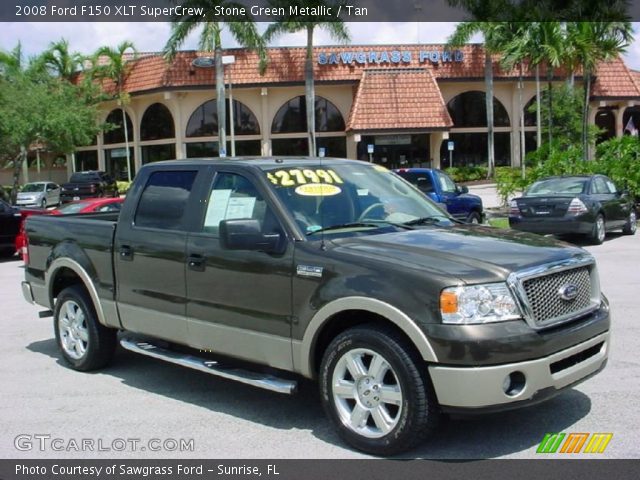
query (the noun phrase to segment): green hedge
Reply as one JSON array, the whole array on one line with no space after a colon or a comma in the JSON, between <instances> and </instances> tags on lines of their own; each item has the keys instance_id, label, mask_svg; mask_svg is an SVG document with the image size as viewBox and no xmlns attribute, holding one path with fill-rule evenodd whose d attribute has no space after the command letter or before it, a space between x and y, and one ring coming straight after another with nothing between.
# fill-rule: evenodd
<instances>
[{"instance_id":1,"label":"green hedge","mask_svg":"<svg viewBox=\"0 0 640 480\"><path fill-rule=\"evenodd\" d=\"M443 170L457 183L481 180L486 179L488 174L488 170L487 167L477 166L468 166L464 167L450 167Z\"/></svg>"},{"instance_id":2,"label":"green hedge","mask_svg":"<svg viewBox=\"0 0 640 480\"><path fill-rule=\"evenodd\" d=\"M132 182L126 181L117 181L118 192L121 194L126 194L128 191L130 187Z\"/></svg>"}]
</instances>

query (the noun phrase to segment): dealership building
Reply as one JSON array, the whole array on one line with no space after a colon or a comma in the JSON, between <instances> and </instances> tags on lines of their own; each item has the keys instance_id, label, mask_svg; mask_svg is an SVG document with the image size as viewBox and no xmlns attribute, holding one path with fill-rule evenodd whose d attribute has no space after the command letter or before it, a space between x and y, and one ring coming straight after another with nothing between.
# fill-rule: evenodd
<instances>
[{"instance_id":1,"label":"dealership building","mask_svg":"<svg viewBox=\"0 0 640 480\"><path fill-rule=\"evenodd\" d=\"M390 168L416 165L440 167L487 164L487 136L484 75L485 51L482 45L468 45L453 51L441 45L354 46L322 46L314 49L316 127L318 152L328 156L370 160ZM160 54L142 54L130 62L131 68L123 87L130 95L130 102L125 106L132 174L146 163L168 159L218 156L215 69L205 54L185 50L168 64ZM304 96L304 48L270 48L267 72L260 74L258 55L243 49L226 49L225 79L227 98L227 155L307 155L306 112ZM536 88L533 70L525 69L521 93L519 88L518 71L503 71L496 56L494 63L494 112L496 164L518 166L520 157L520 107L524 104L525 146L527 151L536 146L536 117L527 110L535 102ZM640 72L631 71L621 58L599 64L591 91L591 123L605 130L600 139L621 135L630 124L640 127ZM102 119L118 127L97 137L94 145L79 148L67 163L66 174L73 170L103 169L122 179L128 177L122 112L114 100L102 105ZM555 78L556 86L567 80L561 71ZM541 68L541 78L546 79L546 72Z\"/></svg>"}]
</instances>

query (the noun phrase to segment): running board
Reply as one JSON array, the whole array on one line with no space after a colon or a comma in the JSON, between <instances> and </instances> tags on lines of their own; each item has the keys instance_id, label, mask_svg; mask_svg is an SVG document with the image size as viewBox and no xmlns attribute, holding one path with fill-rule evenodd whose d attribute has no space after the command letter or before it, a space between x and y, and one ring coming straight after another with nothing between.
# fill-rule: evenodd
<instances>
[{"instance_id":1,"label":"running board","mask_svg":"<svg viewBox=\"0 0 640 480\"><path fill-rule=\"evenodd\" d=\"M225 366L214 360L208 360L191 355L175 352L150 343L129 338L121 338L120 345L127 350L144 355L221 377L279 393L292 394L296 392L297 386L297 381L280 378L267 374Z\"/></svg>"}]
</instances>

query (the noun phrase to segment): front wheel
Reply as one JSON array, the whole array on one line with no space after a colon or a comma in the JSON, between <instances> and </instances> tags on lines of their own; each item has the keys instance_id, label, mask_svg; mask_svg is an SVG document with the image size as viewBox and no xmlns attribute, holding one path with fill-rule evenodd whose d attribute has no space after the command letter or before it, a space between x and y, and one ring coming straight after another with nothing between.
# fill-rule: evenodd
<instances>
[{"instance_id":1,"label":"front wheel","mask_svg":"<svg viewBox=\"0 0 640 480\"><path fill-rule=\"evenodd\" d=\"M391 455L408 450L426 437L437 426L440 414L436 399L428 377L424 371L426 367L405 339L390 329L366 325L350 329L337 336L327 348L320 369L320 381L321 397L325 411L345 442L357 449L376 455Z\"/></svg>"},{"instance_id":2,"label":"front wheel","mask_svg":"<svg viewBox=\"0 0 640 480\"><path fill-rule=\"evenodd\" d=\"M54 315L54 327L57 344L65 360L73 369L81 371L89 371L104 367L111 361L116 347L117 332L100 324L88 294L82 287L75 285L66 288L60 293L57 299Z\"/></svg>"},{"instance_id":3,"label":"front wheel","mask_svg":"<svg viewBox=\"0 0 640 480\"><path fill-rule=\"evenodd\" d=\"M637 217L635 211L632 209L627 219L627 221L622 230L623 233L627 235L633 235L636 233L637 229Z\"/></svg>"},{"instance_id":4,"label":"front wheel","mask_svg":"<svg viewBox=\"0 0 640 480\"><path fill-rule=\"evenodd\" d=\"M45 209L46 207L47 209L47 201L45 197L43 200L42 198L41 204L41 208Z\"/></svg>"}]
</instances>

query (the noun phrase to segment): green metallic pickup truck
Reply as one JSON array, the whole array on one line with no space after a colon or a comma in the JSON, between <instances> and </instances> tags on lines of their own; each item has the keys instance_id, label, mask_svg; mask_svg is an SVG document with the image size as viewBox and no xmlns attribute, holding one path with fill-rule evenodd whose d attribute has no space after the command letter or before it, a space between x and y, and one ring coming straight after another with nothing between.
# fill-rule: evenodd
<instances>
[{"instance_id":1,"label":"green metallic pickup truck","mask_svg":"<svg viewBox=\"0 0 640 480\"><path fill-rule=\"evenodd\" d=\"M408 450L434 431L442 414L491 412L535 404L603 370L608 358L610 319L608 302L601 293L595 261L585 250L544 237L456 222L410 184L383 167L359 161L322 158L257 158L253 159L203 159L152 163L140 169L120 213L62 217L46 216L30 217L26 224L28 244L23 292L26 299L47 308L40 316L53 316L55 336L63 357L71 367L84 372L106 366L112 358L117 343L128 350L285 394L294 393L300 376L317 380L327 416L349 446L381 456Z\"/></svg>"}]
</instances>

